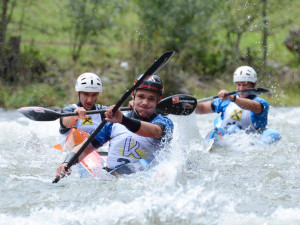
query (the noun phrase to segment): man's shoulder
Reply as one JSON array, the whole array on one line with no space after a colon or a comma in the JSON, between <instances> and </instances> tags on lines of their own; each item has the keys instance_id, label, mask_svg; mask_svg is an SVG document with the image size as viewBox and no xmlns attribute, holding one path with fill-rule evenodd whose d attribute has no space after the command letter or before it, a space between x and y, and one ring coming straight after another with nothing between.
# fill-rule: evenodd
<instances>
[{"instance_id":1,"label":"man's shoulder","mask_svg":"<svg viewBox=\"0 0 300 225\"><path fill-rule=\"evenodd\" d=\"M218 113L221 112L221 111L226 109L231 102L232 101L228 100L223 101L219 98L217 98L213 100L211 104L211 106L213 110L214 111Z\"/></svg>"}]
</instances>

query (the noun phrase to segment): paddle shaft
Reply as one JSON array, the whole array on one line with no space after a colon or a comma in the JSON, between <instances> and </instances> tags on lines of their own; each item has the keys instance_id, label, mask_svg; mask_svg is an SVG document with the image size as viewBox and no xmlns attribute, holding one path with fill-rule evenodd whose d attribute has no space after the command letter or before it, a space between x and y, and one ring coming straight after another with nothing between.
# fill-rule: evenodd
<instances>
[{"instance_id":1,"label":"paddle shaft","mask_svg":"<svg viewBox=\"0 0 300 225\"><path fill-rule=\"evenodd\" d=\"M157 60L154 63L143 75L136 83L131 89L126 92L113 108L112 112L115 113L118 109L124 102L127 98L143 81L147 76L151 76L152 75L161 69L169 60L173 55L175 51L169 51L165 53ZM79 150L65 167L65 170L68 171L71 166L76 162L81 154L92 141L99 132L104 126L107 122L106 120L103 120L99 126L96 129L83 144ZM54 181L51 183L57 183L60 179L60 177L56 177Z\"/></svg>"},{"instance_id":2,"label":"paddle shaft","mask_svg":"<svg viewBox=\"0 0 300 225\"><path fill-rule=\"evenodd\" d=\"M105 113L107 109L102 109L100 110L94 110L86 111L86 114L101 114ZM72 112L68 113L60 113L59 116L61 117L65 117L78 115L78 113L76 112ZM128 111L133 109L130 107L121 107L120 110L123 111Z\"/></svg>"},{"instance_id":3,"label":"paddle shaft","mask_svg":"<svg viewBox=\"0 0 300 225\"><path fill-rule=\"evenodd\" d=\"M171 96L162 99L156 107L156 112L163 115L173 114L176 115L188 115L192 113L192 109L196 107L197 101L193 96L182 94L179 94ZM78 112L70 112L62 113L54 111L53 110L41 107L23 107L17 110L28 118L35 121L53 121L59 118L78 115ZM105 113L106 109L96 110L86 111L86 114L101 114ZM128 107L121 107L120 110L123 111L128 111L133 109Z\"/></svg>"},{"instance_id":4,"label":"paddle shaft","mask_svg":"<svg viewBox=\"0 0 300 225\"><path fill-rule=\"evenodd\" d=\"M250 88L252 89L247 89L239 91L236 90L236 91L229 92L224 95L227 96L235 94L248 93L259 94L264 93L268 93L269 91L269 90L262 88ZM197 104L198 103L209 101L220 97L216 95L217 96L213 96L197 100Z\"/></svg>"}]
</instances>

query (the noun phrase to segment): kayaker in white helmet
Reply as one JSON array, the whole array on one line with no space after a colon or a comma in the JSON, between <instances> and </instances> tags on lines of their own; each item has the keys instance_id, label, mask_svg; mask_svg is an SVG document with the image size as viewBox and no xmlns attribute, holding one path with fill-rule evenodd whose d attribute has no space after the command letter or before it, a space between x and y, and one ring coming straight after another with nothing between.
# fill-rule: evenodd
<instances>
[{"instance_id":1,"label":"kayaker in white helmet","mask_svg":"<svg viewBox=\"0 0 300 225\"><path fill-rule=\"evenodd\" d=\"M107 122L91 143L79 157L79 161L92 151L100 147L109 140L109 147L106 170L114 174L128 174L143 170L154 160L156 155L162 147L169 144L173 135L173 122L168 118L159 114L155 111L157 104L161 101L163 93L163 83L157 75L153 75L146 78L131 95L133 100L133 110L124 115L119 109L113 114L112 112L113 106L109 107L105 114ZM83 143L73 148L64 162L57 169L56 177L63 176L70 173L65 171L65 167L82 146ZM140 75L135 81L140 80Z\"/></svg>"},{"instance_id":2,"label":"kayaker in white helmet","mask_svg":"<svg viewBox=\"0 0 300 225\"><path fill-rule=\"evenodd\" d=\"M269 104L266 100L261 98L256 95L245 93L226 96L224 95L229 92L226 90L221 90L218 94L219 98L206 102L198 103L195 112L198 114L203 114L216 112L217 113L221 113L221 117L222 121L221 127L228 130L231 125L235 125L237 128L245 130L249 132L262 131L266 128L269 108ZM247 66L241 66L235 70L233 77L233 82L235 83L237 91L238 91L256 87L257 78L257 74L255 70L251 67Z\"/></svg>"},{"instance_id":3,"label":"kayaker in white helmet","mask_svg":"<svg viewBox=\"0 0 300 225\"><path fill-rule=\"evenodd\" d=\"M102 83L100 78L94 73L87 72L80 75L76 81L75 90L77 94L79 99L78 103L69 105L63 108L62 113L71 112L77 112L79 116L62 117L60 120L60 130L59 128L60 136L60 141L62 148L64 144L69 132L72 127L75 127L89 133L93 132L102 121L104 119L104 115L96 114L87 115L85 111L92 110L98 110L108 108L104 106L96 103L96 101L100 93L102 93Z\"/></svg>"}]
</instances>

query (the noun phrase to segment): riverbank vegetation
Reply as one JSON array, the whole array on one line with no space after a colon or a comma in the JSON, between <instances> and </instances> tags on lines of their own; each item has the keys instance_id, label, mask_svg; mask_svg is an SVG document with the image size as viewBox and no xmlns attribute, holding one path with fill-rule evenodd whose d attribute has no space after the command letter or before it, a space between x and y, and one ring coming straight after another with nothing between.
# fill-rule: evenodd
<instances>
[{"instance_id":1,"label":"riverbank vegetation","mask_svg":"<svg viewBox=\"0 0 300 225\"><path fill-rule=\"evenodd\" d=\"M3 0L0 27L0 107L12 109L27 106L60 107L77 101L74 87L76 79L83 72L94 72L102 78L104 92L99 99L102 104L113 105L132 84L135 77L142 73L164 52L175 49L176 53L170 61L159 73L165 82L165 95L184 93L193 95L199 99L217 94L220 89L234 90L232 79L233 72L238 66L249 65L255 68L259 75L258 87L269 88L273 94L264 96L274 106L300 106L300 20L298 14L300 2L296 0L227 0L212 0L208 1L196 0L152 0L121 0L117 1L99 0L22 0Z\"/></svg>"}]
</instances>

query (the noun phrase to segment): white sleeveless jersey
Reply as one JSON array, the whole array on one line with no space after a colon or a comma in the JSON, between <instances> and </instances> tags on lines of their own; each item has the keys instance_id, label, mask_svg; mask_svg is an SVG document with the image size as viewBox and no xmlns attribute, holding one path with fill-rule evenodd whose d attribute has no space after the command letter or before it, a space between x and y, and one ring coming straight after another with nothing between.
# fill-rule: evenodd
<instances>
[{"instance_id":1,"label":"white sleeveless jersey","mask_svg":"<svg viewBox=\"0 0 300 225\"><path fill-rule=\"evenodd\" d=\"M155 155L160 149L161 140L147 137L143 137L134 133L130 132L125 126L115 123L117 124L113 124L110 138L108 158L109 158L107 165L108 168L113 169L118 166L124 164L136 162L138 160L143 159L150 163L154 159Z\"/></svg>"},{"instance_id":2,"label":"white sleeveless jersey","mask_svg":"<svg viewBox=\"0 0 300 225\"><path fill-rule=\"evenodd\" d=\"M222 128L227 128L225 127L231 124L235 124L243 129L250 129L247 131L251 132L255 130L264 130L267 124L268 118L269 105L267 101L261 98L255 96L250 99L257 102L258 102L262 105L263 111L258 114L241 108L236 104L227 100L223 101L219 98L212 100L212 109L217 113L221 113L221 117L223 121Z\"/></svg>"},{"instance_id":3,"label":"white sleeveless jersey","mask_svg":"<svg viewBox=\"0 0 300 225\"><path fill-rule=\"evenodd\" d=\"M232 102L230 103L229 103L224 113L224 116L221 127L225 129L228 125L230 125L234 124L241 128L242 129L246 129L249 131L255 131L255 128L252 122L251 116L251 112L250 110L246 110L241 108L236 104Z\"/></svg>"},{"instance_id":4,"label":"white sleeveless jersey","mask_svg":"<svg viewBox=\"0 0 300 225\"><path fill-rule=\"evenodd\" d=\"M102 121L101 115L99 114L91 114L86 116L88 117L84 119L78 119L74 127L75 127L78 129L80 129L90 134L99 126ZM68 135L70 131L69 129L69 131L63 134L60 134L60 143L63 148L64 146L64 144ZM78 108L79 106L75 104L73 104L74 109ZM101 108L96 106L96 110L98 110Z\"/></svg>"}]
</instances>

